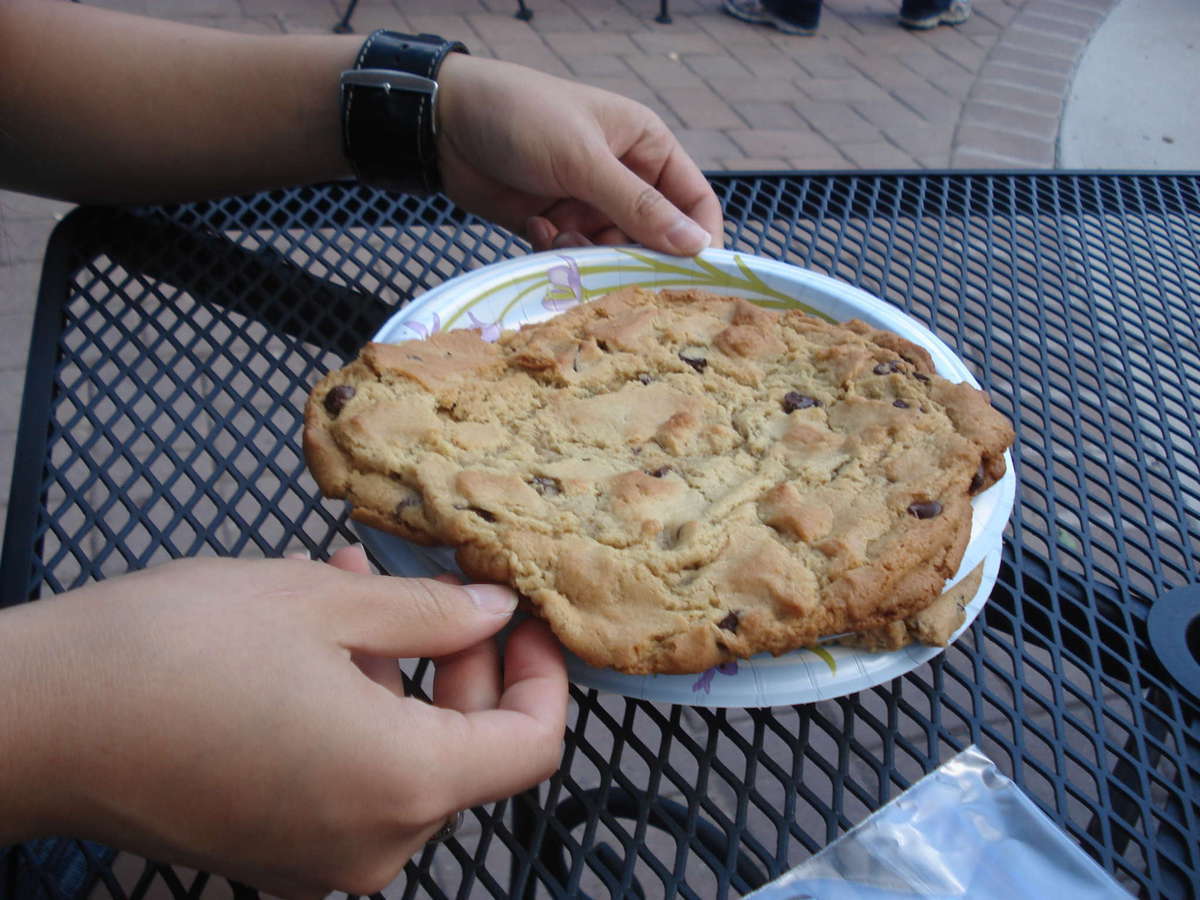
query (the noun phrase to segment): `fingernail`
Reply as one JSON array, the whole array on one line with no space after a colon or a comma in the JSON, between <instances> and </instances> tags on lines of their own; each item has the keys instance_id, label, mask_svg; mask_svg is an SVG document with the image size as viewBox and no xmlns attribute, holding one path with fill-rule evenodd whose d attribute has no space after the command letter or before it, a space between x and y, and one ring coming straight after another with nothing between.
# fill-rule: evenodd
<instances>
[{"instance_id":1,"label":"fingernail","mask_svg":"<svg viewBox=\"0 0 1200 900\"><path fill-rule=\"evenodd\" d=\"M698 254L711 244L711 235L692 220L682 216L669 228L664 236L667 242L680 252L689 255Z\"/></svg>"},{"instance_id":2,"label":"fingernail","mask_svg":"<svg viewBox=\"0 0 1200 900\"><path fill-rule=\"evenodd\" d=\"M548 247L552 239L552 229L547 221L539 217L531 217L527 220L526 227L531 245L536 249L540 249Z\"/></svg>"},{"instance_id":3,"label":"fingernail","mask_svg":"<svg viewBox=\"0 0 1200 900\"><path fill-rule=\"evenodd\" d=\"M573 231L562 231L554 239L551 246L555 249L571 248L585 246L589 246L592 242L585 236L579 232Z\"/></svg>"},{"instance_id":4,"label":"fingernail","mask_svg":"<svg viewBox=\"0 0 1200 900\"><path fill-rule=\"evenodd\" d=\"M463 585L464 590L470 595L477 608L490 614L499 615L509 615L515 610L517 603L517 596L511 589L498 585L488 584Z\"/></svg>"},{"instance_id":5,"label":"fingernail","mask_svg":"<svg viewBox=\"0 0 1200 900\"><path fill-rule=\"evenodd\" d=\"M285 556L286 559L311 561L311 553L307 550L288 552Z\"/></svg>"}]
</instances>

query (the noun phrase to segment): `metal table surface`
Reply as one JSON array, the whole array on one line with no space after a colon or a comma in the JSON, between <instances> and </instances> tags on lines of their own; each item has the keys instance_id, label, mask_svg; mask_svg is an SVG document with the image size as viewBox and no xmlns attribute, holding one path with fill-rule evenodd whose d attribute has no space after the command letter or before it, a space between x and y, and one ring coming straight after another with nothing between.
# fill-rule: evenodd
<instances>
[{"instance_id":1,"label":"metal table surface","mask_svg":"<svg viewBox=\"0 0 1200 900\"><path fill-rule=\"evenodd\" d=\"M1019 487L998 581L984 615L947 652L899 679L856 695L801 706L727 711L672 707L574 689L562 769L535 792L471 813L460 837L414 858L387 896L737 896L810 856L957 751L975 742L1097 861L1136 896L1193 897L1200 882L1200 741L1197 595L1174 590L1200 581L1200 178L1191 174L713 174L726 210L728 246L810 267L852 282L908 311L957 349L1015 425ZM301 411L309 384L358 348L397 305L461 272L528 250L521 241L458 212L442 197L420 200L346 186L327 186L172 208L75 210L58 226L49 245L39 299L3 556L3 599L11 604L184 554L275 555L305 547L317 558L352 538L342 505L318 498L300 451ZM92 897L230 896L226 881L68 841L85 864ZM53 897L39 851L12 850L0 894L39 884ZM426 664L409 667L415 690L429 684Z\"/></svg>"}]
</instances>

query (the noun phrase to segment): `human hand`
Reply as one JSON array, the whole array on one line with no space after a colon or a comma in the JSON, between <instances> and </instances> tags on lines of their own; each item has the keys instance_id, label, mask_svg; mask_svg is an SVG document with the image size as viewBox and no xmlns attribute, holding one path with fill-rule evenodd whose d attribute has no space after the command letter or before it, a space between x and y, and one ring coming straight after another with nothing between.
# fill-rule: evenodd
<instances>
[{"instance_id":1,"label":"human hand","mask_svg":"<svg viewBox=\"0 0 1200 900\"><path fill-rule=\"evenodd\" d=\"M506 588L367 576L361 550L346 550L331 561L355 572L305 561L183 560L3 612L0 694L19 680L7 721L0 784L18 783L19 794L4 801L26 825L26 835L62 833L91 838L148 856L220 873L284 897L319 896L335 889L364 894L382 889L453 812L514 794L548 777L558 765L566 708L566 679L560 651L544 625L531 621L514 630L507 643L502 674L491 636L510 619L516 597ZM433 705L404 696L394 659L428 655L437 661Z\"/></svg>"},{"instance_id":2,"label":"human hand","mask_svg":"<svg viewBox=\"0 0 1200 900\"><path fill-rule=\"evenodd\" d=\"M446 192L458 204L527 237L536 250L587 243L612 244L635 242L666 253L693 255L710 245L720 247L723 241L721 205L705 177L657 115L643 105L622 96L504 62L451 53L439 71L439 161Z\"/></svg>"}]
</instances>

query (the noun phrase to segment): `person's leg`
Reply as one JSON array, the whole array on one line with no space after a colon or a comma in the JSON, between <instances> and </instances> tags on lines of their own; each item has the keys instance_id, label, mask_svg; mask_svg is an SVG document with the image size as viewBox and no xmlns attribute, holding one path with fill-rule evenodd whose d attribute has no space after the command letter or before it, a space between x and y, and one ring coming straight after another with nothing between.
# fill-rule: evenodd
<instances>
[{"instance_id":1,"label":"person's leg","mask_svg":"<svg viewBox=\"0 0 1200 900\"><path fill-rule=\"evenodd\" d=\"M770 24L770 19L764 9L760 0L723 0L722 8L724 12L744 22L752 24Z\"/></svg>"},{"instance_id":2,"label":"person's leg","mask_svg":"<svg viewBox=\"0 0 1200 900\"><path fill-rule=\"evenodd\" d=\"M958 25L967 20L971 14L970 0L903 0L900 15L900 24L904 27L916 30L927 30L942 25Z\"/></svg>"},{"instance_id":3,"label":"person's leg","mask_svg":"<svg viewBox=\"0 0 1200 900\"><path fill-rule=\"evenodd\" d=\"M818 27L822 4L822 0L763 0L763 5L767 11L794 27L807 31L815 31Z\"/></svg>"},{"instance_id":4,"label":"person's leg","mask_svg":"<svg viewBox=\"0 0 1200 900\"><path fill-rule=\"evenodd\" d=\"M725 12L743 21L758 24L770 25L784 33L798 35L812 35L816 31L819 21L822 0L724 0L723 7Z\"/></svg>"}]
</instances>

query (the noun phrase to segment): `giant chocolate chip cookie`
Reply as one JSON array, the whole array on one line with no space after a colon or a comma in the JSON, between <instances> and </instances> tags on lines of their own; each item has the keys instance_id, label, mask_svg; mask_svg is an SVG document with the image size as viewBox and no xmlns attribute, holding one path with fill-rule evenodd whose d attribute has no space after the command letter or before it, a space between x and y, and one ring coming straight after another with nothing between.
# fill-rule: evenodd
<instances>
[{"instance_id":1,"label":"giant chocolate chip cookie","mask_svg":"<svg viewBox=\"0 0 1200 900\"><path fill-rule=\"evenodd\" d=\"M979 390L939 378L923 348L857 321L835 326L795 310L781 313L700 292L627 289L486 343L476 331L458 330L393 345L369 344L357 361L317 383L308 402L304 439L307 461L324 494L349 500L355 519L421 543L453 545L462 569L474 578L508 583L523 594L569 648L590 663L632 673L690 673L761 651L785 652L833 634L874 629L908 618L929 606L958 567L970 533L971 497L1001 477L1013 430Z\"/></svg>"}]
</instances>

